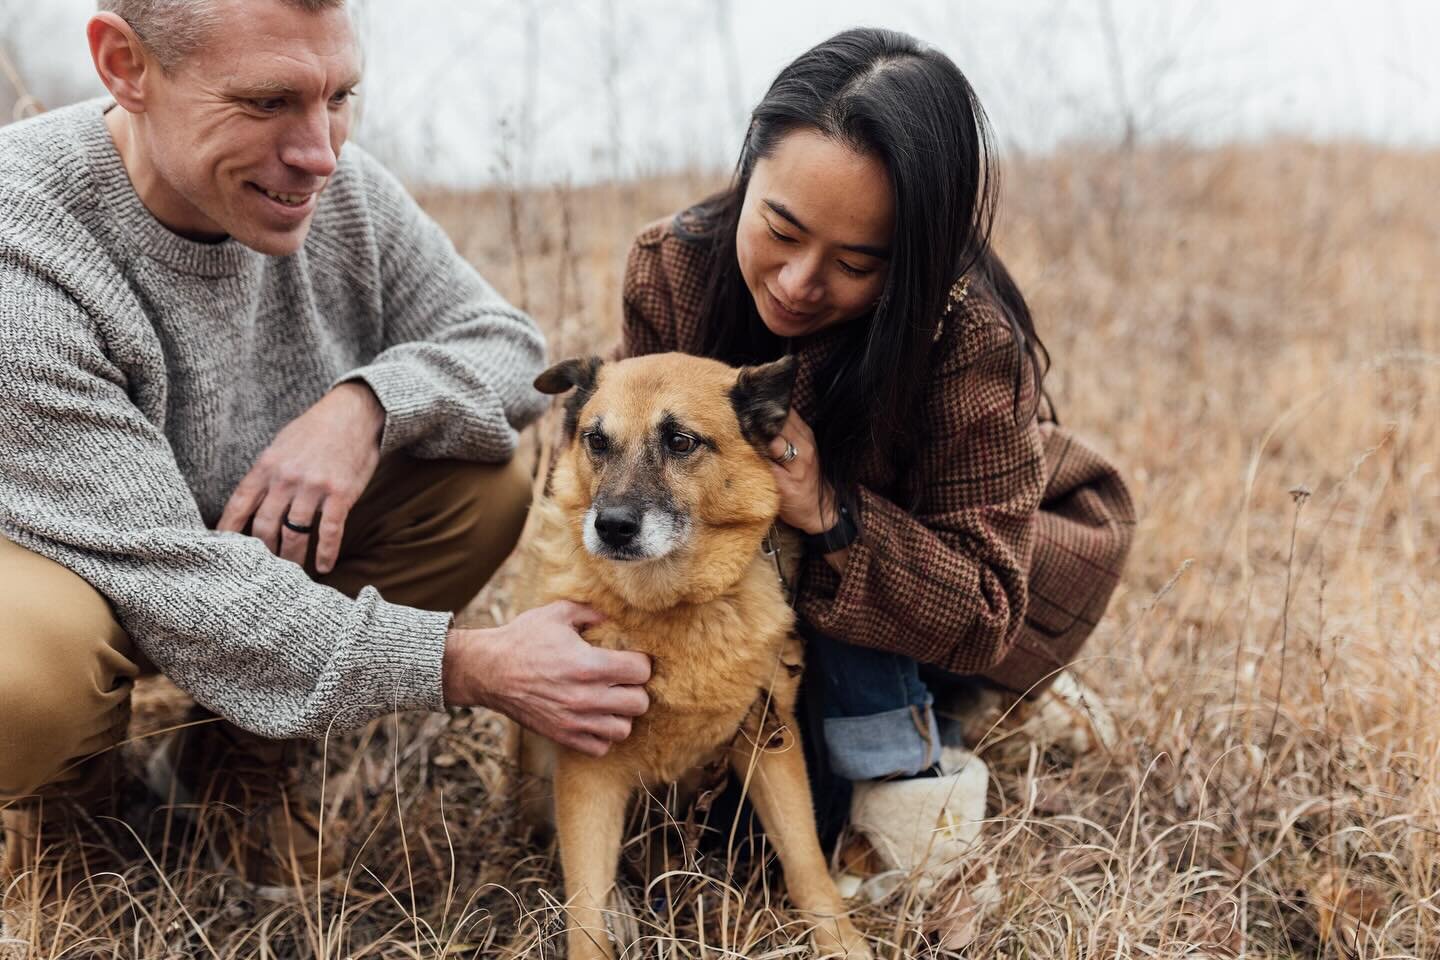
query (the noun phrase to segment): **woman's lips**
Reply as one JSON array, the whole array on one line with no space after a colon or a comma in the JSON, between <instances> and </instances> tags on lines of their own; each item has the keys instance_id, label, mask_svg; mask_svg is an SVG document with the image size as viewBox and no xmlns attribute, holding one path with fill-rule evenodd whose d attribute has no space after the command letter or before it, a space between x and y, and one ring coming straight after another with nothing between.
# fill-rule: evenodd
<instances>
[{"instance_id":1,"label":"woman's lips","mask_svg":"<svg viewBox=\"0 0 1440 960\"><path fill-rule=\"evenodd\" d=\"M798 311L789 307L766 287L766 292L782 319L788 320L794 323L804 323L818 315L818 311Z\"/></svg>"}]
</instances>

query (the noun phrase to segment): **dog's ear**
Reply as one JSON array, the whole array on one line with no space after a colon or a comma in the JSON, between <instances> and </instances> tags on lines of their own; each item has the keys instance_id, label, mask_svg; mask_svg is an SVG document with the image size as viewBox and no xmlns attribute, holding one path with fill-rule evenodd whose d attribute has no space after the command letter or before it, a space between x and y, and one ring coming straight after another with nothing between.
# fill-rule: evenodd
<instances>
[{"instance_id":1,"label":"dog's ear","mask_svg":"<svg viewBox=\"0 0 1440 960\"><path fill-rule=\"evenodd\" d=\"M534 381L535 388L544 394L557 395L577 387L584 391L593 390L602 361L598 355L580 358L571 358L556 364L541 373Z\"/></svg>"},{"instance_id":2,"label":"dog's ear","mask_svg":"<svg viewBox=\"0 0 1440 960\"><path fill-rule=\"evenodd\" d=\"M534 381L535 388L544 394L555 395L562 394L572 389L576 390L565 402L564 432L567 439L573 438L575 434L579 413L594 391L603 361L598 355L565 360L545 370Z\"/></svg>"},{"instance_id":3,"label":"dog's ear","mask_svg":"<svg viewBox=\"0 0 1440 960\"><path fill-rule=\"evenodd\" d=\"M794 356L789 355L767 364L742 368L729 394L743 433L748 439L757 444L766 444L779 434L788 415L796 370Z\"/></svg>"}]
</instances>

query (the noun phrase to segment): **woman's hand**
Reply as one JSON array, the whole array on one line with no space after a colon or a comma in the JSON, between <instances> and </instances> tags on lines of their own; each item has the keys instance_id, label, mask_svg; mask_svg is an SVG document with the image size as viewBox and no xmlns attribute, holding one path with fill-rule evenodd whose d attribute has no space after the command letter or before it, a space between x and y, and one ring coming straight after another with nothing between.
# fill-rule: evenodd
<instances>
[{"instance_id":1,"label":"woman's hand","mask_svg":"<svg viewBox=\"0 0 1440 960\"><path fill-rule=\"evenodd\" d=\"M823 479L814 433L806 422L792 408L778 437L770 442L769 452L780 493L780 520L806 533L818 534L833 528L838 521L834 492ZM783 463L790 445L797 451L793 458Z\"/></svg>"}]
</instances>

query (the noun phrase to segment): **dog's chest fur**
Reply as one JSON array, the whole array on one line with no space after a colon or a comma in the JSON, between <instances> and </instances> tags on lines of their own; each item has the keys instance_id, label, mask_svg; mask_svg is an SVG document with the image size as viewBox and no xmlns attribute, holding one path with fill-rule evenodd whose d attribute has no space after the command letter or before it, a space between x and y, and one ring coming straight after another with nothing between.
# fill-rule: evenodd
<instances>
[{"instance_id":1,"label":"dog's chest fur","mask_svg":"<svg viewBox=\"0 0 1440 960\"><path fill-rule=\"evenodd\" d=\"M790 674L778 659L793 622L775 583L773 570L757 559L733 593L701 605L669 611L660 615L626 612L593 631L592 641L601 646L643 651L652 657L653 673L647 688L653 701L650 710L634 724L631 736L615 750L632 761L647 782L664 783L678 779L685 771L709 761L733 740L758 703L776 695L774 688L792 686ZM793 701L793 694L781 694L783 701Z\"/></svg>"},{"instance_id":2,"label":"dog's chest fur","mask_svg":"<svg viewBox=\"0 0 1440 960\"><path fill-rule=\"evenodd\" d=\"M626 767L648 785L674 782L687 771L710 761L746 729L756 737L768 698L778 707L792 708L798 684L798 657L781 655L792 635L793 615L781 591L773 565L758 552L738 581L718 597L702 603L683 603L657 612L631 608L606 586L594 566L603 562L577 551L560 511L537 504L542 513L533 540L538 602L564 598L586 603L605 613L609 620L586 631L587 640L599 647L641 651L652 657L652 677L646 688L652 698L649 711L635 721L630 737L613 748L606 762Z\"/></svg>"}]
</instances>

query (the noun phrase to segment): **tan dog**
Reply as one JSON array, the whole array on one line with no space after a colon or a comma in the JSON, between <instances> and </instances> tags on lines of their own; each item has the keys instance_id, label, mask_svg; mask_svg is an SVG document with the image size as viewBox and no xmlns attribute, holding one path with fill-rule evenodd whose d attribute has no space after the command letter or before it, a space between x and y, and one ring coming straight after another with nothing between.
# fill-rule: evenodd
<instances>
[{"instance_id":1,"label":"tan dog","mask_svg":"<svg viewBox=\"0 0 1440 960\"><path fill-rule=\"evenodd\" d=\"M724 756L741 778L781 861L791 899L817 921L813 937L819 955L867 959L871 953L847 916L820 849L794 710L802 654L777 574L760 547L778 512L778 493L763 449L785 421L794 369L790 359L737 371L716 361L666 353L606 364L595 358L562 362L536 378L537 389L553 394L576 390L566 403L565 444L557 454L551 494L536 503L524 549L532 604L565 598L592 605L609 619L587 631L587 640L599 647L640 651L652 657L651 708L604 758L591 758L524 731L512 739L521 771L554 782L554 815L569 906L569 960L612 957L602 913L616 875L627 806L636 790L670 784L700 766ZM550 812L534 793L520 801L531 821Z\"/></svg>"}]
</instances>

